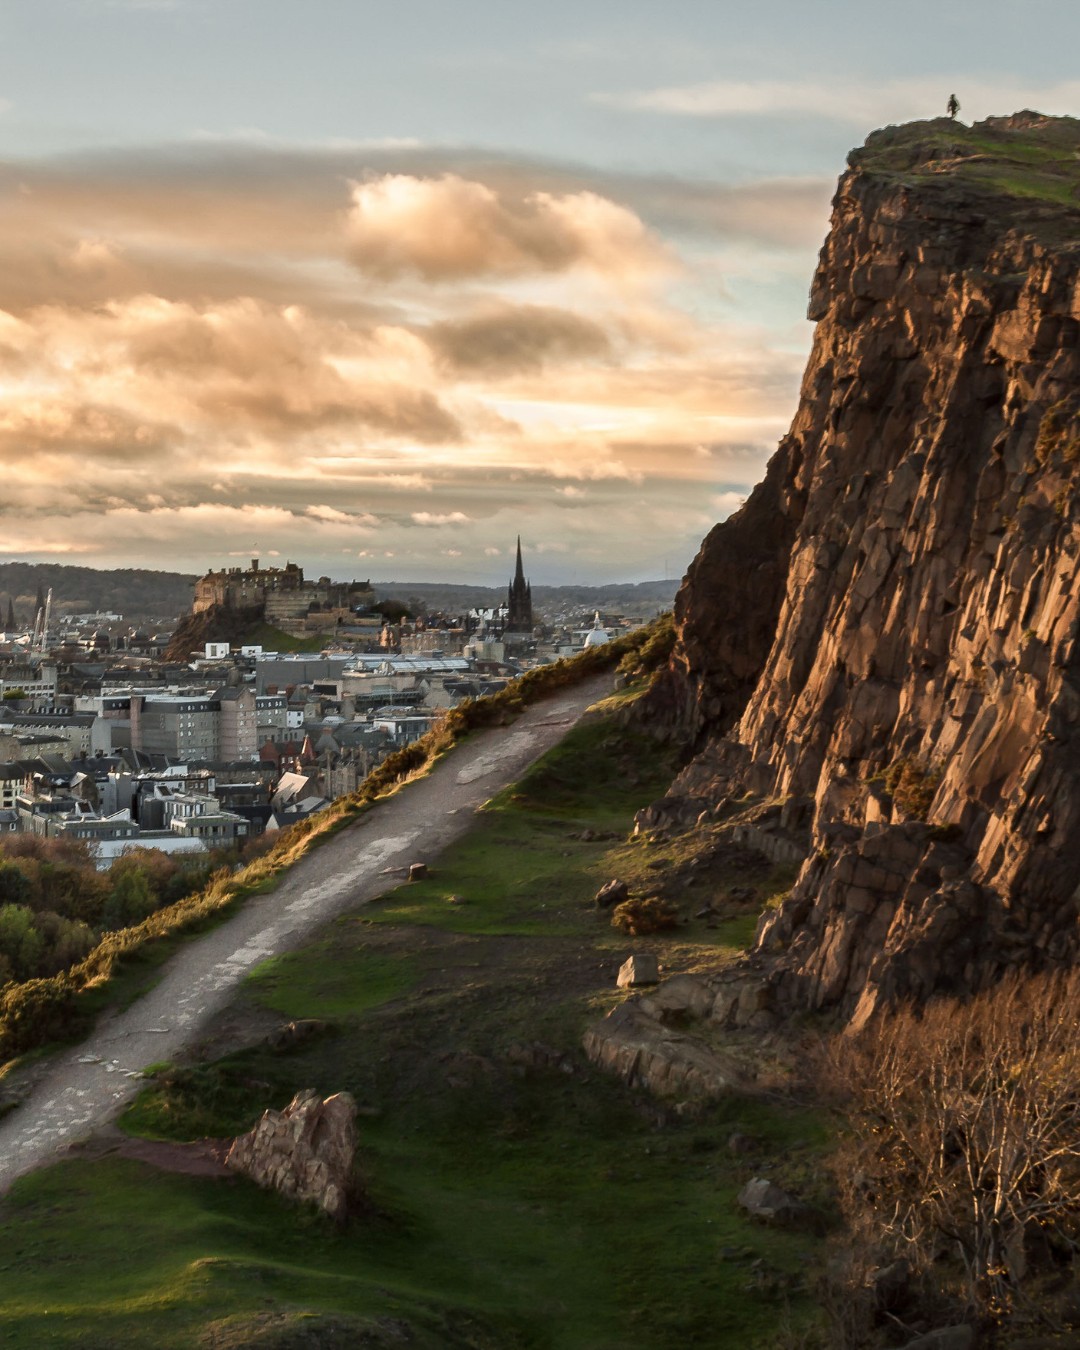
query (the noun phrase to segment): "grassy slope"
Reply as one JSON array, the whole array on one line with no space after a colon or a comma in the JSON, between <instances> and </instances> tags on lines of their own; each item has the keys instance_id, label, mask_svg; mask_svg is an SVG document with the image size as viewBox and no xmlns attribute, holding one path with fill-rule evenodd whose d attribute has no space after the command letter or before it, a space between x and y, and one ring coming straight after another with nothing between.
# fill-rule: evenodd
<instances>
[{"instance_id":1,"label":"grassy slope","mask_svg":"<svg viewBox=\"0 0 1080 1350\"><path fill-rule=\"evenodd\" d=\"M123 1161L69 1162L22 1180L3 1206L6 1243L0 1262L0 1313L6 1346L140 1346L230 1345L391 1345L392 1319L406 1318L421 1345L606 1350L676 1346L775 1346L790 1303L797 1319L807 1310L798 1281L814 1238L749 1225L732 1203L739 1184L764 1166L796 1180L811 1176L822 1131L812 1115L756 1100L732 1098L685 1119L590 1071L577 1049L584 1020L614 1000L612 973L629 948L588 902L599 881L614 873L662 884L687 863L673 844L658 852L622 841L634 808L654 798L671 771L660 749L600 721L583 725L513 790L498 796L427 882L402 888L383 902L339 921L320 943L261 968L248 986L252 1002L285 1015L328 1018L326 1031L287 1054L260 1047L162 1074L127 1115L128 1129L178 1139L244 1129L266 1105L282 1105L298 1087L353 1091L363 1107L361 1164L371 1208L343 1232L240 1181L195 1181ZM673 969L721 958L725 942L747 933L744 915L709 930L699 921L653 943ZM572 1069L519 1070L506 1058L509 1045L538 1040L568 1052ZM688 900L748 880L730 861L697 879ZM725 1140L736 1129L762 1140L758 1157L732 1159ZM581 840L585 828L616 838ZM752 873L764 894L771 879Z\"/></svg>"},{"instance_id":2,"label":"grassy slope","mask_svg":"<svg viewBox=\"0 0 1080 1350\"><path fill-rule=\"evenodd\" d=\"M1080 120L1064 117L1047 119L1039 126L1003 128L977 124L971 127L944 119L887 128L870 136L865 146L851 153L850 161L870 172L899 177L912 184L932 185L947 192L952 182L960 182L995 201L994 212L1004 228L1009 222L1054 241L1075 239L1075 224L1080 205Z\"/></svg>"},{"instance_id":3,"label":"grassy slope","mask_svg":"<svg viewBox=\"0 0 1080 1350\"><path fill-rule=\"evenodd\" d=\"M249 626L243 633L243 643L250 645L260 645L267 651L298 653L320 653L334 638L333 631L313 634L303 637L291 635L267 622L263 621Z\"/></svg>"}]
</instances>

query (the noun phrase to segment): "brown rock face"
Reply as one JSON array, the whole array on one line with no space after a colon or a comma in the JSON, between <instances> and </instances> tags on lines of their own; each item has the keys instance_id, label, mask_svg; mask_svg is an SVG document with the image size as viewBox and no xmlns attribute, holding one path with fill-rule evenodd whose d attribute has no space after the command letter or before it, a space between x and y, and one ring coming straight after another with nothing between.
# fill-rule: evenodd
<instances>
[{"instance_id":1,"label":"brown rock face","mask_svg":"<svg viewBox=\"0 0 1080 1350\"><path fill-rule=\"evenodd\" d=\"M702 748L671 793L711 801L749 791L782 804L785 829L803 841L807 859L791 898L762 923L756 946L769 961L782 1006L838 1006L866 1017L883 1000L979 988L1009 964L1062 962L1076 954L1080 772L1080 216L1054 178L1034 180L1029 198L1005 190L985 145L1061 156L1070 166L1080 148L1080 123L1026 114L970 129L931 123L876 134L841 180L809 302L817 330L793 426L745 508L708 535L677 599L679 641L658 700Z\"/></svg>"},{"instance_id":2,"label":"brown rock face","mask_svg":"<svg viewBox=\"0 0 1080 1350\"><path fill-rule=\"evenodd\" d=\"M282 1112L267 1110L253 1130L235 1140L225 1160L226 1165L252 1178L259 1185L300 1201L310 1201L339 1221L347 1217L350 1176L356 1148L356 1105L350 1094L342 1093L322 1100L316 1092L310 1090L299 1093Z\"/></svg>"}]
</instances>

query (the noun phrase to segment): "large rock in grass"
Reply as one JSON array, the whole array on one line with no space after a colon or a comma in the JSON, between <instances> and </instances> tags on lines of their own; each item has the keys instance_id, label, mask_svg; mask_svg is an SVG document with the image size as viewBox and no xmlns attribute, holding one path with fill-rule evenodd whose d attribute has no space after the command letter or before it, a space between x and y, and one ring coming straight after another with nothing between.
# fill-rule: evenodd
<instances>
[{"instance_id":1,"label":"large rock in grass","mask_svg":"<svg viewBox=\"0 0 1080 1350\"><path fill-rule=\"evenodd\" d=\"M621 988L658 984L659 980L659 965L657 957L652 953L632 954L621 966L617 976L617 986Z\"/></svg>"},{"instance_id":2,"label":"large rock in grass","mask_svg":"<svg viewBox=\"0 0 1080 1350\"><path fill-rule=\"evenodd\" d=\"M347 1217L351 1174L356 1148L356 1103L349 1093L341 1093L323 1100L313 1089L299 1092L282 1112L268 1110L250 1132L235 1139L225 1160L227 1166L252 1178L257 1184L291 1198L312 1203L340 1222Z\"/></svg>"},{"instance_id":3,"label":"large rock in grass","mask_svg":"<svg viewBox=\"0 0 1080 1350\"><path fill-rule=\"evenodd\" d=\"M738 1194L737 1201L740 1207L753 1217L768 1220L784 1221L797 1216L803 1207L797 1199L767 1179L763 1178L754 1178L747 1182Z\"/></svg>"},{"instance_id":4,"label":"large rock in grass","mask_svg":"<svg viewBox=\"0 0 1080 1350\"><path fill-rule=\"evenodd\" d=\"M612 878L600 888L595 897L595 903L598 908L611 908L628 900L629 896L629 889L627 883L616 878Z\"/></svg>"}]
</instances>

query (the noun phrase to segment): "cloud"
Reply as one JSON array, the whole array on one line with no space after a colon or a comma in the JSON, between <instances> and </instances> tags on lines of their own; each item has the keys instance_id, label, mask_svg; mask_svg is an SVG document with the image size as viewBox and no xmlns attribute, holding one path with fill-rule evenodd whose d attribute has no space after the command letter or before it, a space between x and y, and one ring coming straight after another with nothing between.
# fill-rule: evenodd
<instances>
[{"instance_id":1,"label":"cloud","mask_svg":"<svg viewBox=\"0 0 1080 1350\"><path fill-rule=\"evenodd\" d=\"M442 513L423 511L411 513L411 520L418 525L428 527L436 527L449 524L464 524L469 523L471 517L460 511Z\"/></svg>"},{"instance_id":2,"label":"cloud","mask_svg":"<svg viewBox=\"0 0 1080 1350\"><path fill-rule=\"evenodd\" d=\"M412 273L434 283L489 276L508 277L563 272L578 266L623 280L637 276L658 274L672 266L666 250L633 212L591 191L560 195L540 191L521 195L501 194L483 183L448 172L435 179L394 173L353 185L347 228L349 257L357 267L368 274L388 280Z\"/></svg>"},{"instance_id":3,"label":"cloud","mask_svg":"<svg viewBox=\"0 0 1080 1350\"><path fill-rule=\"evenodd\" d=\"M1080 100L1080 81L1060 81L1051 84L1026 85L1011 78L986 78L947 73L941 76L874 81L865 81L842 76L821 80L725 80L625 93L597 93L592 99L608 106L673 115L710 118L741 116L817 116L864 127L945 115L943 90L955 89L967 113L982 117L1013 108L1031 107L1047 113L1072 114Z\"/></svg>"},{"instance_id":4,"label":"cloud","mask_svg":"<svg viewBox=\"0 0 1080 1350\"><path fill-rule=\"evenodd\" d=\"M370 528L379 525L379 518L369 513L353 513L341 510L325 505L313 505L306 508L305 515L318 521L330 524L340 524L355 528Z\"/></svg>"},{"instance_id":5,"label":"cloud","mask_svg":"<svg viewBox=\"0 0 1080 1350\"><path fill-rule=\"evenodd\" d=\"M391 329L375 334L359 333L338 322L321 320L299 306L278 307L246 297L206 307L143 296L89 310L52 306L30 312L21 324L0 330L16 350L37 352L36 383L47 372L58 384L96 390L98 402L107 397L130 418L165 410L189 431L213 429L235 436L253 433L278 436L352 424L427 444L459 441L462 428L432 390L417 386L420 380L402 378L402 344ZM415 358L424 360L423 344L416 344Z\"/></svg>"},{"instance_id":6,"label":"cloud","mask_svg":"<svg viewBox=\"0 0 1080 1350\"><path fill-rule=\"evenodd\" d=\"M728 261L789 267L799 307L820 223L826 191L817 180L708 185L453 149L382 146L287 147L239 140L0 165L0 452L5 466L4 549L29 556L61 548L106 564L208 567L249 538L318 571L364 549L404 576L475 574L497 582L522 528L560 549L550 566L587 576L649 574L642 538L660 555L691 553L710 497L749 490L793 407L801 359L788 327L778 336L731 302Z\"/></svg>"},{"instance_id":7,"label":"cloud","mask_svg":"<svg viewBox=\"0 0 1080 1350\"><path fill-rule=\"evenodd\" d=\"M462 318L438 322L426 330L425 336L441 360L450 368L463 374L480 373L495 375L540 370L551 362L564 363L594 360L611 356L611 338L598 323L565 310L533 305L515 305L495 302L482 311Z\"/></svg>"}]
</instances>

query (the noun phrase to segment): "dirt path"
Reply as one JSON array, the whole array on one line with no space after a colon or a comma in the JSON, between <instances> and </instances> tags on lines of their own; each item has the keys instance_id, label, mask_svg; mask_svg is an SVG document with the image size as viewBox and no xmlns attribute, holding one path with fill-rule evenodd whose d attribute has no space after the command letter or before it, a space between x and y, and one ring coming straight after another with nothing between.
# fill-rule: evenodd
<instances>
[{"instance_id":1,"label":"dirt path","mask_svg":"<svg viewBox=\"0 0 1080 1350\"><path fill-rule=\"evenodd\" d=\"M111 1120L137 1094L141 1069L152 1063L173 1059L185 1046L209 1030L253 965L301 945L322 923L399 885L402 875L385 870L434 859L442 849L465 833L476 809L558 741L587 708L611 688L611 674L595 678L529 709L510 728L484 731L453 751L431 774L412 783L308 855L288 873L272 893L250 898L236 917L181 949L165 968L161 982L126 1011L104 1019L84 1043L51 1059L26 1100L0 1123L0 1194L21 1174L54 1160L62 1151Z\"/></svg>"}]
</instances>

